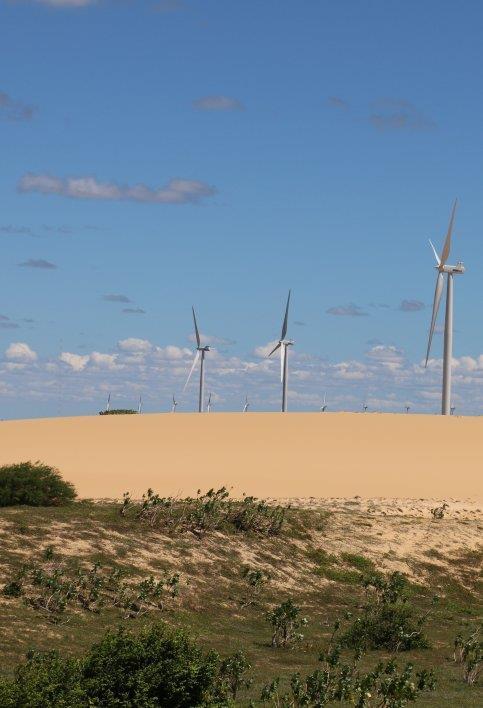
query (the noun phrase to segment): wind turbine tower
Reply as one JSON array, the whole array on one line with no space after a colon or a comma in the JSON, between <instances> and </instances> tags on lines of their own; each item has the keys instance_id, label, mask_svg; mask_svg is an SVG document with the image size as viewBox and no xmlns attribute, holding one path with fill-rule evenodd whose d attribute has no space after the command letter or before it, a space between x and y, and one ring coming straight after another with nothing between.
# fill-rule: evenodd
<instances>
[{"instance_id":1,"label":"wind turbine tower","mask_svg":"<svg viewBox=\"0 0 483 708\"><path fill-rule=\"evenodd\" d=\"M293 340L287 340L285 339L288 327L288 319L289 307L291 295L291 291L289 290L286 306L284 319L283 321L280 340L268 356L269 357L280 348L281 360L281 372L282 394L282 404L281 411L286 413L287 407L287 394L288 372L288 347L294 344Z\"/></svg>"},{"instance_id":2,"label":"wind turbine tower","mask_svg":"<svg viewBox=\"0 0 483 708\"><path fill-rule=\"evenodd\" d=\"M204 408L204 361L206 352L210 350L210 346L201 346L201 341L196 318L194 307L192 307L192 311L194 324L196 341L197 345L196 352L191 369L184 387L182 392L184 392L189 383L193 372L199 359L200 359L200 371L199 394L198 412L203 412Z\"/></svg>"},{"instance_id":3,"label":"wind turbine tower","mask_svg":"<svg viewBox=\"0 0 483 708\"><path fill-rule=\"evenodd\" d=\"M211 391L208 398L207 408L207 412L210 413L211 411L212 405L211 400L212 396Z\"/></svg>"},{"instance_id":4,"label":"wind turbine tower","mask_svg":"<svg viewBox=\"0 0 483 708\"><path fill-rule=\"evenodd\" d=\"M138 414L141 414L142 410L142 398L140 394L138 405Z\"/></svg>"},{"instance_id":5,"label":"wind turbine tower","mask_svg":"<svg viewBox=\"0 0 483 708\"><path fill-rule=\"evenodd\" d=\"M326 393L324 393L323 405L320 407L320 411L322 412L326 412L327 408L326 397Z\"/></svg>"},{"instance_id":6,"label":"wind turbine tower","mask_svg":"<svg viewBox=\"0 0 483 708\"><path fill-rule=\"evenodd\" d=\"M451 415L451 376L453 333L453 276L465 273L464 264L459 261L454 265L448 265L447 261L450 253L452 234L457 203L455 199L444 244L440 257L431 241L430 242L436 261L437 276L426 358L425 367L427 367L438 313L442 295L445 275L446 275L446 301L444 335L443 373L442 396L442 415Z\"/></svg>"},{"instance_id":7,"label":"wind turbine tower","mask_svg":"<svg viewBox=\"0 0 483 708\"><path fill-rule=\"evenodd\" d=\"M178 404L175 398L174 394L173 393L172 400L172 407L171 412L174 413L176 412L176 409Z\"/></svg>"},{"instance_id":8,"label":"wind turbine tower","mask_svg":"<svg viewBox=\"0 0 483 708\"><path fill-rule=\"evenodd\" d=\"M246 413L247 412L250 404L249 403L248 398L246 395L245 402L242 413Z\"/></svg>"},{"instance_id":9,"label":"wind turbine tower","mask_svg":"<svg viewBox=\"0 0 483 708\"><path fill-rule=\"evenodd\" d=\"M111 393L108 394L108 395L106 407L106 412L108 412L110 411L110 407Z\"/></svg>"}]
</instances>

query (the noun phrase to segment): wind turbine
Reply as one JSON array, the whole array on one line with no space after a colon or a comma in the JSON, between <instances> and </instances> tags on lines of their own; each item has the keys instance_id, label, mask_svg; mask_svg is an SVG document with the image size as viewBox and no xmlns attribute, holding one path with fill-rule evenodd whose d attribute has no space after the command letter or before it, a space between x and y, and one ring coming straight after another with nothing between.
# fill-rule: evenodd
<instances>
[{"instance_id":1,"label":"wind turbine","mask_svg":"<svg viewBox=\"0 0 483 708\"><path fill-rule=\"evenodd\" d=\"M142 410L142 398L140 394L138 405L138 414L141 414Z\"/></svg>"},{"instance_id":2,"label":"wind turbine","mask_svg":"<svg viewBox=\"0 0 483 708\"><path fill-rule=\"evenodd\" d=\"M174 394L173 393L172 400L172 407L171 412L174 413L176 412L176 409L178 404L175 398Z\"/></svg>"},{"instance_id":3,"label":"wind turbine","mask_svg":"<svg viewBox=\"0 0 483 708\"><path fill-rule=\"evenodd\" d=\"M212 404L211 403L211 399L212 395L211 392L210 392L207 405L207 412L210 413L211 411Z\"/></svg>"},{"instance_id":4,"label":"wind turbine","mask_svg":"<svg viewBox=\"0 0 483 708\"><path fill-rule=\"evenodd\" d=\"M203 413L204 403L204 360L206 352L210 350L209 346L202 347L194 308L192 307L193 318L194 324L197 347L193 363L183 390L183 393L188 385L199 358L200 360L200 372L199 395L199 400L198 411Z\"/></svg>"},{"instance_id":5,"label":"wind turbine","mask_svg":"<svg viewBox=\"0 0 483 708\"><path fill-rule=\"evenodd\" d=\"M453 275L464 274L465 270L463 263L458 261L456 265L446 265L450 253L451 243L457 200L455 200L450 219L447 234L440 257L432 242L430 242L436 261L437 276L426 358L425 367L427 366L444 284L444 277L446 273L446 302L444 336L443 373L442 400L442 415L451 415L451 375L453 328Z\"/></svg>"},{"instance_id":6,"label":"wind turbine","mask_svg":"<svg viewBox=\"0 0 483 708\"><path fill-rule=\"evenodd\" d=\"M111 393L108 394L108 395L106 407L106 412L109 412L110 410L110 405Z\"/></svg>"},{"instance_id":7,"label":"wind turbine","mask_svg":"<svg viewBox=\"0 0 483 708\"><path fill-rule=\"evenodd\" d=\"M248 397L246 395L245 402L242 413L246 413L248 410L249 405L250 405L248 401Z\"/></svg>"},{"instance_id":8,"label":"wind turbine","mask_svg":"<svg viewBox=\"0 0 483 708\"><path fill-rule=\"evenodd\" d=\"M321 413L322 412L326 412L327 408L326 397L326 391L324 394L323 404L320 408Z\"/></svg>"},{"instance_id":9,"label":"wind turbine","mask_svg":"<svg viewBox=\"0 0 483 708\"><path fill-rule=\"evenodd\" d=\"M281 372L282 394L282 404L281 411L286 413L287 407L287 394L288 372L288 347L295 343L291 340L286 340L285 337L287 333L288 325L288 316L291 293L291 290L289 290L286 306L284 319L283 321L280 340L268 356L269 357L280 348L281 360Z\"/></svg>"}]
</instances>

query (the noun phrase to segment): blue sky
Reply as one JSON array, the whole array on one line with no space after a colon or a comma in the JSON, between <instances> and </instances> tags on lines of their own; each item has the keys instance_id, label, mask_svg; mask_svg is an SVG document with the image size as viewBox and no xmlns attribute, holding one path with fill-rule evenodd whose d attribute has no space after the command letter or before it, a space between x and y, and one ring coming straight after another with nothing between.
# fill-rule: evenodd
<instances>
[{"instance_id":1,"label":"blue sky","mask_svg":"<svg viewBox=\"0 0 483 708\"><path fill-rule=\"evenodd\" d=\"M179 396L190 365L191 303L197 307L201 329L215 348L206 366L217 410L240 410L247 392L256 410L276 410L279 404L278 363L263 360L264 345L278 337L288 288L292 287L290 409L311 411L320 405L326 390L331 410L359 410L366 399L372 410L402 410L407 401L415 412L438 412L442 338L437 335L430 370L422 370L435 278L428 236L441 248L453 199L460 197L452 257L464 259L468 272L455 283L455 403L459 413L479 413L483 402L483 344L480 323L479 265L482 260L483 187L482 6L477 1L373 2L157 0L0 0L2 71L0 75L0 358L0 417L95 413L111 390L117 405L134 404L141 393L146 411L166 410L173 392ZM195 384L182 396L180 411L194 408Z\"/></svg>"}]
</instances>

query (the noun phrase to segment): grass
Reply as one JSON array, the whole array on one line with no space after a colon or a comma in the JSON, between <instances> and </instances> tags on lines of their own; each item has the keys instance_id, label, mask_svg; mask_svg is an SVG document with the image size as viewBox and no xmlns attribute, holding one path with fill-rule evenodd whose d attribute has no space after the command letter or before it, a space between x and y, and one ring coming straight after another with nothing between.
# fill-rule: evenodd
<instances>
[{"instance_id":1,"label":"grass","mask_svg":"<svg viewBox=\"0 0 483 708\"><path fill-rule=\"evenodd\" d=\"M364 597L358 580L362 574L385 569L387 552L378 549L379 525L390 521L371 519L372 528L361 526L362 516L291 509L279 536L268 537L220 531L205 534L201 539L190 533L171 536L119 516L117 504L75 503L67 507L37 508L19 507L0 509L0 587L27 561L40 559L43 551L51 545L60 558L88 565L96 561L125 570L131 578L141 578L150 573L179 572L181 577L180 595L162 611L126 621L132 629L161 617L171 624L190 628L207 645L225 654L243 648L252 664L255 683L249 695L257 699L262 685L277 675L288 677L294 671L306 673L317 668L317 658L330 633L332 622L346 610L356 612ZM461 679L461 669L452 663L452 642L457 633L475 625L481 606L478 583L480 557L474 552L462 554L454 563L458 576L449 574L427 547L425 558L410 559L414 582L410 585L412 603L424 609L435 589L443 597L426 624L432 648L406 653L400 657L401 664L411 660L419 668L434 667L438 682L437 692L423 696L417 705L443 708L451 706L474 708L482 704L481 688L466 686ZM123 621L119 610L109 607L97 615L77 610L67 611L61 624L54 624L19 598L0 598L0 671L9 675L28 649L58 649L67 654L80 654L107 629ZM309 618L302 643L294 651L270 648L271 631L265 616L268 609L291 597L302 609L302 614ZM247 589L241 573L246 566L265 570L271 577L253 605L242 608L240 601ZM371 535L370 558L352 550L361 528ZM371 651L362 661L368 669L388 654ZM333 537L346 538L345 548L337 548Z\"/></svg>"}]
</instances>

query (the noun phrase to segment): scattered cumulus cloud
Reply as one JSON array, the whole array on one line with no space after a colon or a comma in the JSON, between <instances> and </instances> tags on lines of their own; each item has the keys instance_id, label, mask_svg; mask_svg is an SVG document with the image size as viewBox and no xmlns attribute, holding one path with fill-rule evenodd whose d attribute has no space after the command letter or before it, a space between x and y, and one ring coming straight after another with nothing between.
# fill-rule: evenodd
<instances>
[{"instance_id":1,"label":"scattered cumulus cloud","mask_svg":"<svg viewBox=\"0 0 483 708\"><path fill-rule=\"evenodd\" d=\"M106 301L113 302L126 303L126 304L131 302L131 301L126 295L122 294L105 294L102 299Z\"/></svg>"},{"instance_id":2,"label":"scattered cumulus cloud","mask_svg":"<svg viewBox=\"0 0 483 708\"><path fill-rule=\"evenodd\" d=\"M142 339L138 338L129 338L122 340L118 341L117 345L120 350L126 352L142 352L146 353L152 350L153 346L149 340Z\"/></svg>"},{"instance_id":3,"label":"scattered cumulus cloud","mask_svg":"<svg viewBox=\"0 0 483 708\"><path fill-rule=\"evenodd\" d=\"M62 352L59 357L60 361L68 365L72 370L77 372L82 371L86 367L89 360L89 355L79 355L74 353L68 352Z\"/></svg>"},{"instance_id":4,"label":"scattered cumulus cloud","mask_svg":"<svg viewBox=\"0 0 483 708\"><path fill-rule=\"evenodd\" d=\"M345 306L337 306L331 307L326 310L326 313L336 316L357 317L363 316L367 316L369 314L362 308L354 304L350 304Z\"/></svg>"},{"instance_id":5,"label":"scattered cumulus cloud","mask_svg":"<svg viewBox=\"0 0 483 708\"><path fill-rule=\"evenodd\" d=\"M16 362L25 363L31 363L36 361L38 357L36 352L32 350L28 344L21 342L14 342L9 345L5 352L6 359Z\"/></svg>"},{"instance_id":6,"label":"scattered cumulus cloud","mask_svg":"<svg viewBox=\"0 0 483 708\"><path fill-rule=\"evenodd\" d=\"M32 259L32 258L18 264L21 267L25 267L39 269L47 269L49 270L58 268L57 265L49 261L42 259Z\"/></svg>"},{"instance_id":7,"label":"scattered cumulus cloud","mask_svg":"<svg viewBox=\"0 0 483 708\"><path fill-rule=\"evenodd\" d=\"M22 122L31 120L36 110L35 106L29 105L17 100L12 99L7 93L0 91L0 119L6 120L12 122Z\"/></svg>"},{"instance_id":8,"label":"scattered cumulus cloud","mask_svg":"<svg viewBox=\"0 0 483 708\"><path fill-rule=\"evenodd\" d=\"M158 188L151 188L143 184L130 185L120 185L114 182L101 182L92 176L60 178L52 175L27 173L20 180L18 184L18 191L22 193L32 192L47 195L56 195L78 199L117 201L132 201L140 203L175 204L197 203L204 198L213 196L216 192L215 188L201 181L185 179L171 179L165 186Z\"/></svg>"},{"instance_id":9,"label":"scattered cumulus cloud","mask_svg":"<svg viewBox=\"0 0 483 708\"><path fill-rule=\"evenodd\" d=\"M263 345L257 346L253 351L253 355L260 358L266 358L277 344L279 340L273 340Z\"/></svg>"},{"instance_id":10,"label":"scattered cumulus cloud","mask_svg":"<svg viewBox=\"0 0 483 708\"><path fill-rule=\"evenodd\" d=\"M132 308L124 308L123 307L122 312L126 314L146 314L145 310L139 307L134 307L136 308L130 307Z\"/></svg>"},{"instance_id":11,"label":"scattered cumulus cloud","mask_svg":"<svg viewBox=\"0 0 483 708\"><path fill-rule=\"evenodd\" d=\"M212 335L208 335L200 332L200 337L202 345L209 346L231 346L237 343L233 340L217 336ZM196 338L195 334L190 334L188 338L190 342L196 343Z\"/></svg>"},{"instance_id":12,"label":"scattered cumulus cloud","mask_svg":"<svg viewBox=\"0 0 483 708\"><path fill-rule=\"evenodd\" d=\"M425 308L425 304L418 300L409 300L403 299L398 308L400 311L407 312L415 312L423 310Z\"/></svg>"},{"instance_id":13,"label":"scattered cumulus cloud","mask_svg":"<svg viewBox=\"0 0 483 708\"><path fill-rule=\"evenodd\" d=\"M387 99L380 99L373 104L372 111L369 117L370 123L379 131L400 131L404 130L413 131L425 131L435 129L435 123L431 120L425 117L413 104L405 100Z\"/></svg>"},{"instance_id":14,"label":"scattered cumulus cloud","mask_svg":"<svg viewBox=\"0 0 483 708\"><path fill-rule=\"evenodd\" d=\"M205 111L219 111L223 112L238 111L244 110L244 106L238 99L222 95L209 95L197 99L193 101L193 107L198 110Z\"/></svg>"}]
</instances>

